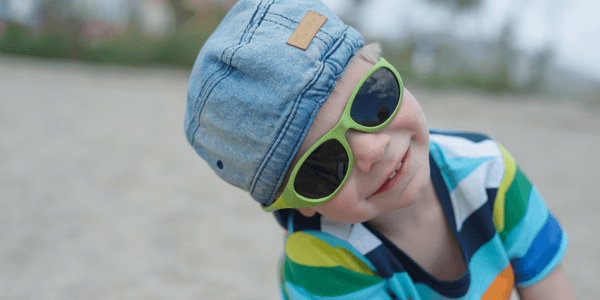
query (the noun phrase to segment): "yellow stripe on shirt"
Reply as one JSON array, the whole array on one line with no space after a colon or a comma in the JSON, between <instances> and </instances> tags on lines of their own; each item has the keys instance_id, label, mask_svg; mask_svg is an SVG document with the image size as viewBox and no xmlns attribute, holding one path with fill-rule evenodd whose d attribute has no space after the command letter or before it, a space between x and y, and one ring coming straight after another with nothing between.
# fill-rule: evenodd
<instances>
[{"instance_id":1,"label":"yellow stripe on shirt","mask_svg":"<svg viewBox=\"0 0 600 300\"><path fill-rule=\"evenodd\" d=\"M501 232L504 228L505 224L505 214L504 210L505 206L505 196L508 189L512 183L514 179L516 172L516 164L514 159L503 146L498 143L498 145L500 148L503 156L505 173L497 192L493 210L493 221L497 232Z\"/></svg>"},{"instance_id":2,"label":"yellow stripe on shirt","mask_svg":"<svg viewBox=\"0 0 600 300\"><path fill-rule=\"evenodd\" d=\"M332 247L327 243L309 234L302 232L295 232L287 238L285 254L296 263L307 266L324 267L333 267L340 266L358 273L369 275L374 275L373 271L363 262L348 250L342 247Z\"/></svg>"}]
</instances>

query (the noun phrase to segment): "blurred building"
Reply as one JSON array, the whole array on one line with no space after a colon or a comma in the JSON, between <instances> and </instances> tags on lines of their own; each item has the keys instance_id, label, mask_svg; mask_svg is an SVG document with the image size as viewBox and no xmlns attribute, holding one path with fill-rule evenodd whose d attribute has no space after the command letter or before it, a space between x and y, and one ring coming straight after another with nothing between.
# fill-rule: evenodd
<instances>
[{"instance_id":1,"label":"blurred building","mask_svg":"<svg viewBox=\"0 0 600 300\"><path fill-rule=\"evenodd\" d=\"M7 12L7 21L16 23L26 28L32 35L38 35L42 32L48 17L48 12L44 8L44 0L4 0L3 2Z\"/></svg>"}]
</instances>

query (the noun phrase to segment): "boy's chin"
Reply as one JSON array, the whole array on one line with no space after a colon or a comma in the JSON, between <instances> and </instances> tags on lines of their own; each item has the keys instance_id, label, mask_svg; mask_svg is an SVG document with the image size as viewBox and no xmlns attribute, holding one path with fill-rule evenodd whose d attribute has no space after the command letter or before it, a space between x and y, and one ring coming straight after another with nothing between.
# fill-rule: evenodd
<instances>
[{"instance_id":1,"label":"boy's chin","mask_svg":"<svg viewBox=\"0 0 600 300\"><path fill-rule=\"evenodd\" d=\"M307 208L297 208L298 211L304 216L309 218L314 216L316 213L316 212L313 208L309 207Z\"/></svg>"}]
</instances>

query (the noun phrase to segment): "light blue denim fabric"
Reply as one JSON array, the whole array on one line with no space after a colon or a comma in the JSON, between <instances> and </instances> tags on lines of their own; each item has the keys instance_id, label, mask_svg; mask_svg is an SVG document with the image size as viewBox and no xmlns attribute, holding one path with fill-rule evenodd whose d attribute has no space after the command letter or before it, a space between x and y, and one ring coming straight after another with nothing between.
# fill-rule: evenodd
<instances>
[{"instance_id":1,"label":"light blue denim fabric","mask_svg":"<svg viewBox=\"0 0 600 300\"><path fill-rule=\"evenodd\" d=\"M193 68L189 84L187 109L185 119L185 131L187 139L199 155L206 160L215 172L226 181L249 192L253 199L264 205L271 204L280 185L320 107L332 91L337 79L341 77L351 58L364 43L363 39L357 31L346 25L320 1L312 0L291 1L257 0L241 0L234 6L202 48ZM328 18L306 51L285 44L300 21L310 9Z\"/></svg>"}]
</instances>

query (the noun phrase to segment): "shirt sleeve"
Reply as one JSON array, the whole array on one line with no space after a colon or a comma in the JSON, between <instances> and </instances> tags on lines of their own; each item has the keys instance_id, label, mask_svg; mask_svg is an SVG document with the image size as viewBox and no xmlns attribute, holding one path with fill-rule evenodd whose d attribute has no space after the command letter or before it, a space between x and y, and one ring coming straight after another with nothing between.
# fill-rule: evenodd
<instances>
[{"instance_id":1,"label":"shirt sleeve","mask_svg":"<svg viewBox=\"0 0 600 300\"><path fill-rule=\"evenodd\" d=\"M322 239L317 236L325 233L295 232L286 237L284 254L280 262L280 280L283 299L382 299L392 299L387 292L387 283L382 277L377 275L368 264L354 254L350 245L346 245L343 241L332 239Z\"/></svg>"},{"instance_id":2,"label":"shirt sleeve","mask_svg":"<svg viewBox=\"0 0 600 300\"><path fill-rule=\"evenodd\" d=\"M540 194L515 162L513 157L500 145L504 163L504 175L496 195L493 210L493 218L495 227L501 238L515 274L515 285L522 287L532 285L545 277L556 267L566 251L567 243L567 236L556 219L549 211Z\"/></svg>"}]
</instances>

